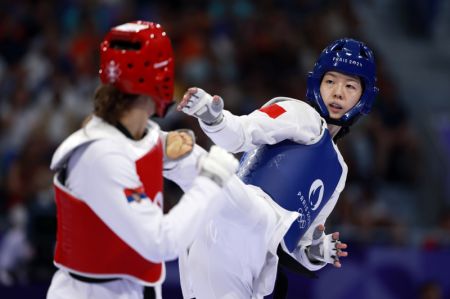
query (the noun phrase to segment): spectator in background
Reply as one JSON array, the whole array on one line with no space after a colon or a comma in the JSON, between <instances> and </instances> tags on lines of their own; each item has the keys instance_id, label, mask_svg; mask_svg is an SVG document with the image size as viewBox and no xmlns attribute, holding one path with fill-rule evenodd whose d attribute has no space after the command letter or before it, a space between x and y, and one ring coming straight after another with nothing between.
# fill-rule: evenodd
<instances>
[{"instance_id":1,"label":"spectator in background","mask_svg":"<svg viewBox=\"0 0 450 299\"><path fill-rule=\"evenodd\" d=\"M442 288L438 282L432 281L423 282L419 289L419 294L418 299L443 299L443 293Z\"/></svg>"},{"instance_id":2,"label":"spectator in background","mask_svg":"<svg viewBox=\"0 0 450 299\"><path fill-rule=\"evenodd\" d=\"M386 75L387 78L380 79L380 86L383 90L378 101L374 107L374 117L370 124L370 132L373 137L374 144L375 170L374 176L386 179L388 181L394 183L408 185L414 185L419 177L420 165L421 161L418 137L412 129L407 111L398 99L393 81Z\"/></svg>"},{"instance_id":3,"label":"spectator in background","mask_svg":"<svg viewBox=\"0 0 450 299\"><path fill-rule=\"evenodd\" d=\"M26 231L27 213L23 205L17 204L9 210L9 227L2 239L0 241L0 283L9 286L16 284L24 284L29 282L28 272L29 268L29 263L33 255L33 251L27 236Z\"/></svg>"}]
</instances>

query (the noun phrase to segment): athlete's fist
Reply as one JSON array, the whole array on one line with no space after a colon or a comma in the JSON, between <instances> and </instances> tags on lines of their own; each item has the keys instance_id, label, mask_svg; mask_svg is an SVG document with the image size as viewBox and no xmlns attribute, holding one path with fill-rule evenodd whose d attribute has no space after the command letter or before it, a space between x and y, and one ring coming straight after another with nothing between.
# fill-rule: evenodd
<instances>
[{"instance_id":1,"label":"athlete's fist","mask_svg":"<svg viewBox=\"0 0 450 299\"><path fill-rule=\"evenodd\" d=\"M237 159L234 156L218 146L213 145L208 153L204 156L200 157L198 165L199 171L199 175L205 176L209 178L215 182L222 187L231 177L237 170L239 164Z\"/></svg>"},{"instance_id":2,"label":"athlete's fist","mask_svg":"<svg viewBox=\"0 0 450 299\"><path fill-rule=\"evenodd\" d=\"M189 130L178 130L176 131L172 131L167 134L166 139L166 145L165 147L166 157L172 160L179 159L189 154L192 150L195 142L194 133Z\"/></svg>"},{"instance_id":3,"label":"athlete's fist","mask_svg":"<svg viewBox=\"0 0 450 299\"><path fill-rule=\"evenodd\" d=\"M325 228L323 224L319 224L315 229L313 233L313 237L312 244L308 247L306 252L308 257L311 261L317 261L329 263L333 264L336 267L341 268L340 257L345 257L349 254L343 250L347 248L347 244L340 242L339 237L339 232L335 232L331 234L325 235Z\"/></svg>"},{"instance_id":4,"label":"athlete's fist","mask_svg":"<svg viewBox=\"0 0 450 299\"><path fill-rule=\"evenodd\" d=\"M223 101L221 97L216 95L212 96L203 90L196 87L192 87L187 90L178 106L177 105L177 110L196 117L203 121L205 124L212 125L218 124L222 121L223 115L222 111L224 106Z\"/></svg>"}]
</instances>

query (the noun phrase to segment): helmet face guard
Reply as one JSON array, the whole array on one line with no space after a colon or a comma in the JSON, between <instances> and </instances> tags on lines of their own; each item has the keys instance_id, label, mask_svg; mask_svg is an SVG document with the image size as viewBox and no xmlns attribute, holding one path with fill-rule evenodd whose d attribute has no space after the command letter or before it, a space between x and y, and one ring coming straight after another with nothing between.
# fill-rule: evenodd
<instances>
[{"instance_id":1,"label":"helmet face guard","mask_svg":"<svg viewBox=\"0 0 450 299\"><path fill-rule=\"evenodd\" d=\"M160 116L164 116L169 106L173 102L174 80L174 62L173 51L170 40L161 25L150 22L140 21L135 21L112 28L100 45L100 66L99 73L101 81L105 84L111 84L124 93L150 96L156 106L156 113Z\"/></svg>"},{"instance_id":2,"label":"helmet face guard","mask_svg":"<svg viewBox=\"0 0 450 299\"><path fill-rule=\"evenodd\" d=\"M344 38L333 42L326 48L323 51L315 64L313 71L308 74L307 87L307 100L314 106L321 116L325 118L328 123L344 126L349 126L355 122L361 115L367 115L370 111L375 97L378 92L378 88L375 85L376 80L374 56L372 51L363 43L354 39ZM363 92L357 104L348 111L339 119L331 119L327 108L320 93L320 87L323 76L329 71L334 71L348 75L360 77L363 88Z\"/></svg>"}]
</instances>

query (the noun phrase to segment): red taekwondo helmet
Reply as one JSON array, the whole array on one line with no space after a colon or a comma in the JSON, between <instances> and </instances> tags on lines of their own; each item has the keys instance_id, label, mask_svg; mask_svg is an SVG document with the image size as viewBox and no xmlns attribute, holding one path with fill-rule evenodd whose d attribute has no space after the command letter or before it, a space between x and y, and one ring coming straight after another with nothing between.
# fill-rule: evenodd
<instances>
[{"instance_id":1,"label":"red taekwondo helmet","mask_svg":"<svg viewBox=\"0 0 450 299\"><path fill-rule=\"evenodd\" d=\"M112 84L124 93L149 95L155 103L157 115L162 117L173 102L174 80L174 62L173 51L170 40L161 25L152 22L140 21L136 21L120 25L111 29L102 42L100 46L100 68L99 72L101 80L104 84Z\"/></svg>"}]
</instances>

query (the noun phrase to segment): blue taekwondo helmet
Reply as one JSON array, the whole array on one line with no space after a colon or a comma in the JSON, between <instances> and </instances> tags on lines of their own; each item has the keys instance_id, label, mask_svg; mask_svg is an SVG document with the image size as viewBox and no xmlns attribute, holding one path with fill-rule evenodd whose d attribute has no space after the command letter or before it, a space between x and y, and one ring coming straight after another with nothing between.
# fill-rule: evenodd
<instances>
[{"instance_id":1,"label":"blue taekwondo helmet","mask_svg":"<svg viewBox=\"0 0 450 299\"><path fill-rule=\"evenodd\" d=\"M313 71L308 74L306 98L309 102L319 113L329 123L342 126L350 126L362 115L367 115L370 111L375 97L379 89L375 86L376 78L375 64L373 52L362 42L348 38L342 38L331 43L328 47L323 50L315 64ZM335 71L349 75L359 76L363 85L363 92L358 103L339 119L330 119L328 111L320 93L320 85L323 77L327 71Z\"/></svg>"}]
</instances>

